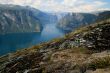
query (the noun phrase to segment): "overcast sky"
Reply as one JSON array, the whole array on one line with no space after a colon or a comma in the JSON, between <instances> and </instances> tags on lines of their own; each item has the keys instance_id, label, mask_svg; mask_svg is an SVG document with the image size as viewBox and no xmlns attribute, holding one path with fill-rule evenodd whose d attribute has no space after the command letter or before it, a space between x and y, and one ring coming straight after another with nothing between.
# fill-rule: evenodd
<instances>
[{"instance_id":1,"label":"overcast sky","mask_svg":"<svg viewBox=\"0 0 110 73\"><path fill-rule=\"evenodd\" d=\"M22 5L26 5L27 6L28 5L41 10L46 11L53 11L60 12L58 11L63 12L89 12L93 11L106 10L110 10L110 0L0 0L0 3L3 4L13 4Z\"/></svg>"}]
</instances>

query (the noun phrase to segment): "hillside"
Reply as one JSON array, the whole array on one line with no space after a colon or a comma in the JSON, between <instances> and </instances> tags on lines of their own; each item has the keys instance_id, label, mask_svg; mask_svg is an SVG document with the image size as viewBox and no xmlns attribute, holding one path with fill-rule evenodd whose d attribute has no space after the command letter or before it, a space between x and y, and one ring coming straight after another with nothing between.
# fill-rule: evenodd
<instances>
[{"instance_id":1,"label":"hillside","mask_svg":"<svg viewBox=\"0 0 110 73\"><path fill-rule=\"evenodd\" d=\"M110 19L107 20L92 24L92 25L80 28L76 30L76 31L66 35L65 36L64 38L55 39L49 42L37 45L30 48L19 51L18 51L15 53L10 54L0 57L0 73L110 73L110 50L109 52L110 44L110 38L109 40L110 34Z\"/></svg>"}]
</instances>

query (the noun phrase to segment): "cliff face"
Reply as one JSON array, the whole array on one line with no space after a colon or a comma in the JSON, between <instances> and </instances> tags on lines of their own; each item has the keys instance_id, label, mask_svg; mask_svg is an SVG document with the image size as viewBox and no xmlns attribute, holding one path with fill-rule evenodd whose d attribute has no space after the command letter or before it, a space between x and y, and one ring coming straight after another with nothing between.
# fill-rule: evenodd
<instances>
[{"instance_id":1,"label":"cliff face","mask_svg":"<svg viewBox=\"0 0 110 73\"><path fill-rule=\"evenodd\" d=\"M81 26L84 26L89 24L95 21L96 19L96 15L85 13L72 13L70 14L71 13L68 14L59 21L58 26L59 27L64 30L67 31L72 31L72 30Z\"/></svg>"},{"instance_id":2,"label":"cliff face","mask_svg":"<svg viewBox=\"0 0 110 73\"><path fill-rule=\"evenodd\" d=\"M109 52L110 44L110 38L109 40L110 34L110 20L108 19L109 20L102 21L98 23L94 23L93 25L87 26L79 29L74 32L72 32L64 37L65 38L56 39L52 41L34 46L31 48L25 49L21 51L17 51L16 53L11 54L1 57L0 58L0 73L39 73L110 73L110 50Z\"/></svg>"},{"instance_id":3,"label":"cliff face","mask_svg":"<svg viewBox=\"0 0 110 73\"><path fill-rule=\"evenodd\" d=\"M95 22L97 22L105 19L105 20L110 17L109 14L110 16L110 11L103 11L105 12L93 13L69 13L63 17L63 18L59 20L58 25L59 28L66 31L72 31L72 30L80 27L83 26L91 24Z\"/></svg>"},{"instance_id":4,"label":"cliff face","mask_svg":"<svg viewBox=\"0 0 110 73\"><path fill-rule=\"evenodd\" d=\"M39 11L35 9L29 7L25 7L12 5L0 5L0 34L12 33L21 32L41 32L42 28L42 25L39 19L37 18L35 13L39 13Z\"/></svg>"}]
</instances>

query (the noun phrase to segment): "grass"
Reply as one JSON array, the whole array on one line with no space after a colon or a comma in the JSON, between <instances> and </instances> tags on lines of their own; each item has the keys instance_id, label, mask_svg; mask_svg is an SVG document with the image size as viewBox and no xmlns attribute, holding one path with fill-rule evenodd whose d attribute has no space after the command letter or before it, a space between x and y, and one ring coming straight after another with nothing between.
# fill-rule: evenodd
<instances>
[{"instance_id":1,"label":"grass","mask_svg":"<svg viewBox=\"0 0 110 73\"><path fill-rule=\"evenodd\" d=\"M94 69L101 68L105 68L110 66L110 56L106 56L106 57L94 59L89 65L89 68L96 68Z\"/></svg>"},{"instance_id":2,"label":"grass","mask_svg":"<svg viewBox=\"0 0 110 73\"><path fill-rule=\"evenodd\" d=\"M75 53L79 53L91 55L93 53L95 53L93 51L89 50L89 49L82 46L78 47L71 48L74 49L70 52Z\"/></svg>"}]
</instances>

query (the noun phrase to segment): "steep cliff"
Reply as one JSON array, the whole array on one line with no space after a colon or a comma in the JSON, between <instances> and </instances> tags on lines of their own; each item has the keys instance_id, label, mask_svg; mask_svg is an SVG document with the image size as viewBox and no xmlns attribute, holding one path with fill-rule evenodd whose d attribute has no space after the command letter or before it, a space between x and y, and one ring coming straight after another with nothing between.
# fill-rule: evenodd
<instances>
[{"instance_id":1,"label":"steep cliff","mask_svg":"<svg viewBox=\"0 0 110 73\"><path fill-rule=\"evenodd\" d=\"M63 17L63 18L59 20L58 25L58 27L66 31L72 31L72 30L81 26L84 26L91 23L95 21L97 16L93 14L85 13L68 13L68 14Z\"/></svg>"},{"instance_id":2,"label":"steep cliff","mask_svg":"<svg viewBox=\"0 0 110 73\"><path fill-rule=\"evenodd\" d=\"M26 7L14 5L0 5L0 34L13 33L20 32L18 33L23 32L41 32L42 29L42 25L40 21L37 16L40 12L40 11L30 7Z\"/></svg>"},{"instance_id":3,"label":"steep cliff","mask_svg":"<svg viewBox=\"0 0 110 73\"><path fill-rule=\"evenodd\" d=\"M73 30L74 29L87 25L92 24L92 23L100 21L105 19L106 20L108 18L110 18L110 11L102 11L104 12L90 13L69 13L66 15L61 19L59 21L57 25L60 29L67 31L69 31L69 32Z\"/></svg>"}]
</instances>

